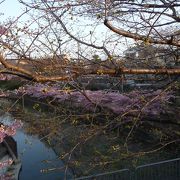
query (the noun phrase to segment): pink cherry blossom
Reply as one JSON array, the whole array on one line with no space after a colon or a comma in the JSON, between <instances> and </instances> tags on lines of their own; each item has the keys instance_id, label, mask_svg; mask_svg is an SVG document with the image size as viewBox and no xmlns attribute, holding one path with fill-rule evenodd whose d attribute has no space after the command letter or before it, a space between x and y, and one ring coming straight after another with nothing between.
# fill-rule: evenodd
<instances>
[{"instance_id":1,"label":"pink cherry blossom","mask_svg":"<svg viewBox=\"0 0 180 180\"><path fill-rule=\"evenodd\" d=\"M2 35L6 34L7 30L8 29L2 26L0 26L0 35Z\"/></svg>"},{"instance_id":2,"label":"pink cherry blossom","mask_svg":"<svg viewBox=\"0 0 180 180\"><path fill-rule=\"evenodd\" d=\"M1 125L0 128L0 143L4 141L2 140L7 136L11 136L15 135L17 129L21 127L22 127L22 122L18 120L15 120L11 125L7 126L5 125Z\"/></svg>"}]
</instances>

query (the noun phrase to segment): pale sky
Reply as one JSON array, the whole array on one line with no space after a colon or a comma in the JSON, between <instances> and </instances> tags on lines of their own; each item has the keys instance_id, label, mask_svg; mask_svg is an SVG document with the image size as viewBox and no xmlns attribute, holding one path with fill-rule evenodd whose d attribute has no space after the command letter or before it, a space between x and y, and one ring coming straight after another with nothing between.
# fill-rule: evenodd
<instances>
[{"instance_id":1,"label":"pale sky","mask_svg":"<svg viewBox=\"0 0 180 180\"><path fill-rule=\"evenodd\" d=\"M0 14L4 14L2 15L0 15L0 26L4 22L10 17L15 19L17 17L22 14L24 7L24 6L19 3L18 0L6 0L1 4L0 5ZM100 46L101 46L102 42L102 37L105 37L106 35L107 28L102 25L103 26L98 27L96 31L97 36L96 37L96 44ZM125 46L123 44L125 41L123 37L121 48L119 48L125 50ZM25 15L24 14L20 21L27 20L28 17ZM86 32L86 30L89 34L89 28L87 27L85 27L84 32ZM109 42L109 46L107 45L108 50L110 47L111 49L111 44ZM70 47L70 51L71 51L75 48ZM82 26L78 26L78 28L82 29L84 29L80 27ZM72 34L75 34L73 31ZM0 0L1 3L2 0ZM103 33L103 35L100 34ZM75 51L77 51L76 48ZM113 32L112 35L114 34ZM80 30L79 31L80 33Z\"/></svg>"},{"instance_id":2,"label":"pale sky","mask_svg":"<svg viewBox=\"0 0 180 180\"><path fill-rule=\"evenodd\" d=\"M4 0L6 1L1 4L0 5L0 14L4 14L0 16L0 23L6 19L11 16L12 17L16 17L21 14L22 10L22 6L20 4L17 0Z\"/></svg>"}]
</instances>

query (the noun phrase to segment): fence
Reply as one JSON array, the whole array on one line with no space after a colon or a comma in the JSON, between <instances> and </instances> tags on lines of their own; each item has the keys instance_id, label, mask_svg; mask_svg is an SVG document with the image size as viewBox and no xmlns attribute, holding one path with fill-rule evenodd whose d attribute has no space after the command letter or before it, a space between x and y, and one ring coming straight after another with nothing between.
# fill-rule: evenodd
<instances>
[{"instance_id":1,"label":"fence","mask_svg":"<svg viewBox=\"0 0 180 180\"><path fill-rule=\"evenodd\" d=\"M133 171L129 169L124 169L116 171L105 173L89 176L78 178L75 179L78 180L180 180L180 158L177 158L175 159L163 161L156 163L149 164L136 167Z\"/></svg>"}]
</instances>

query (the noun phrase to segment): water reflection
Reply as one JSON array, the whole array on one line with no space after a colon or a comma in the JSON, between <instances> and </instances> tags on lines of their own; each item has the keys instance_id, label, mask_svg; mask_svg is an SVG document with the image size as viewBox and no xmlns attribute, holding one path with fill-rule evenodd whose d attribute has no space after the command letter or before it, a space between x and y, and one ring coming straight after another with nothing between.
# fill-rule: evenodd
<instances>
[{"instance_id":1,"label":"water reflection","mask_svg":"<svg viewBox=\"0 0 180 180\"><path fill-rule=\"evenodd\" d=\"M18 131L14 137L15 140L17 141L18 155L22 163L22 169L19 176L19 180L30 180L34 179L43 180L60 180L64 179L65 174L63 169L59 170L64 166L62 161L58 159L57 155L55 153L52 148L49 147L39 140L39 138L35 136L31 136L27 134L22 129ZM5 116L0 119L5 123L8 124L11 120L10 116ZM67 179L70 179L71 176L69 170L67 173ZM43 169L49 169L49 171L47 172L42 172Z\"/></svg>"}]
</instances>

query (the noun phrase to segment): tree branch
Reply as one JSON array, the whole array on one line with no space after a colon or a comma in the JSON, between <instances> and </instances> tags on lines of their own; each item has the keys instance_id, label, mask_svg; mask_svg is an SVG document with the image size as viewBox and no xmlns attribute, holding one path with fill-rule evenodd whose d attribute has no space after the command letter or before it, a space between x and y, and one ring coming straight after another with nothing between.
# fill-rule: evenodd
<instances>
[{"instance_id":1,"label":"tree branch","mask_svg":"<svg viewBox=\"0 0 180 180\"><path fill-rule=\"evenodd\" d=\"M9 71L7 72L9 75L10 71L13 72L11 74L17 75L22 77L22 75L23 73L25 78L26 76L26 79L29 79L33 81L39 82L56 81L63 81L68 80L74 77L76 75L74 74L70 76L50 76L52 77L38 75L23 68L13 65L5 60L1 54L0 56L0 61L5 68L11 70Z\"/></svg>"},{"instance_id":2,"label":"tree branch","mask_svg":"<svg viewBox=\"0 0 180 180\"><path fill-rule=\"evenodd\" d=\"M133 33L123 30L119 29L115 27L106 19L105 18L104 25L107 27L112 31L116 33L125 37L131 38L135 40L139 40L143 41L147 40L147 37L143 35L138 35L140 34ZM149 43L158 44L171 45L175 46L180 47L180 42L178 41L161 40L157 40L149 37L148 40Z\"/></svg>"},{"instance_id":3,"label":"tree branch","mask_svg":"<svg viewBox=\"0 0 180 180\"><path fill-rule=\"evenodd\" d=\"M56 19L61 25L64 31L73 39L79 43L80 43L87 46L92 47L96 49L100 49L104 51L108 57L112 57L111 56L109 52L106 48L107 47L102 46L98 46L93 44L88 43L79 39L70 33L64 24L61 19L62 18L58 16L51 10L48 11L52 14L52 16L56 18ZM48 4L47 6L49 7Z\"/></svg>"},{"instance_id":4,"label":"tree branch","mask_svg":"<svg viewBox=\"0 0 180 180\"><path fill-rule=\"evenodd\" d=\"M79 69L79 71L75 71L74 73L69 73L69 75L64 74L66 75L49 76L45 76L39 75L33 72L27 70L21 67L13 65L5 60L1 54L0 57L0 61L2 64L8 71L1 71L0 73L4 73L16 75L24 78L30 80L38 82L57 81L65 81L72 80L72 78L77 78L78 76L92 74L98 74L98 72L101 72L101 74L106 74L114 76L118 76L117 77L123 74L161 74L176 75L180 75L180 69L144 69L124 68L120 67L117 69L104 70L102 69L97 70L89 69Z\"/></svg>"}]
</instances>

